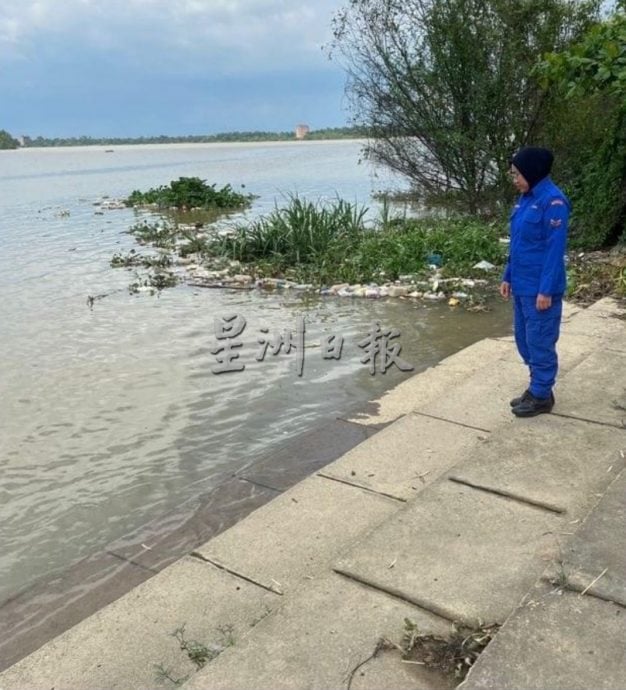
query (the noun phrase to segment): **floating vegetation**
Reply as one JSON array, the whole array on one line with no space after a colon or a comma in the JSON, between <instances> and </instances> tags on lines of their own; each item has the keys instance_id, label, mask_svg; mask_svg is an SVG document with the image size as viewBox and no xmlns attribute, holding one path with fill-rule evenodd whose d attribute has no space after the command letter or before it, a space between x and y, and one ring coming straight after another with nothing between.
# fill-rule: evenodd
<instances>
[{"instance_id":1,"label":"floating vegetation","mask_svg":"<svg viewBox=\"0 0 626 690\"><path fill-rule=\"evenodd\" d=\"M143 278L137 276L137 280L129 285L129 293L136 294L143 292L149 292L151 295L164 289L176 286L181 280L171 272L163 271L159 271L154 273L150 274Z\"/></svg>"},{"instance_id":2,"label":"floating vegetation","mask_svg":"<svg viewBox=\"0 0 626 690\"><path fill-rule=\"evenodd\" d=\"M235 192L229 184L218 190L215 184L209 185L203 180L197 177L181 177L168 185L150 189L144 193L138 190L133 191L125 201L127 206L151 206L161 209L177 209L181 210L198 209L210 209L237 210L249 207L254 196Z\"/></svg>"},{"instance_id":3,"label":"floating vegetation","mask_svg":"<svg viewBox=\"0 0 626 690\"><path fill-rule=\"evenodd\" d=\"M167 254L160 254L156 256L152 255L149 256L136 253L133 248L126 255L119 253L114 254L110 263L113 268L123 267L128 268L134 267L155 268L166 268L172 265L172 258Z\"/></svg>"},{"instance_id":4,"label":"floating vegetation","mask_svg":"<svg viewBox=\"0 0 626 690\"><path fill-rule=\"evenodd\" d=\"M156 247L165 248L173 248L176 240L177 229L165 221L161 222L150 223L147 221L143 221L132 226L128 232L133 235L139 244L149 244Z\"/></svg>"},{"instance_id":5,"label":"floating vegetation","mask_svg":"<svg viewBox=\"0 0 626 690\"><path fill-rule=\"evenodd\" d=\"M451 307L461 306L477 311L487 310L483 298L471 294L493 288L505 259L506 249L499 225L464 216L417 218L393 215L385 202L377 220L367 220L368 208L338 198L330 202L311 202L294 195L288 196L286 204L255 220L218 231L209 225L216 219L248 206L253 196L236 193L229 184L219 190L198 178L181 178L165 186L143 192L135 191L124 202L129 205L148 206L162 215L161 219L137 221L128 231L140 246L157 248L158 254L144 254L134 249L114 254L110 266L134 269L147 268L151 273L134 281L130 287L131 293L159 291L185 280L195 287L223 287L233 289L278 289L289 288L345 297L446 299ZM180 221L182 213L199 215L191 222ZM165 269L178 265L177 276ZM210 212L211 221L202 217Z\"/></svg>"}]
</instances>

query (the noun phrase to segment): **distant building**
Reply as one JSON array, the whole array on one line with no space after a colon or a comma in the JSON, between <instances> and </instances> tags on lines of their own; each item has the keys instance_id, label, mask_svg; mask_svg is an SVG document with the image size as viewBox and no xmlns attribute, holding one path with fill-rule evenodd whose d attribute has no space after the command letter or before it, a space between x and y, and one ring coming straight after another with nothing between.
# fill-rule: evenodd
<instances>
[{"instance_id":1,"label":"distant building","mask_svg":"<svg viewBox=\"0 0 626 690\"><path fill-rule=\"evenodd\" d=\"M302 140L306 138L310 131L310 127L306 124L298 124L295 129L295 138L298 140Z\"/></svg>"}]
</instances>

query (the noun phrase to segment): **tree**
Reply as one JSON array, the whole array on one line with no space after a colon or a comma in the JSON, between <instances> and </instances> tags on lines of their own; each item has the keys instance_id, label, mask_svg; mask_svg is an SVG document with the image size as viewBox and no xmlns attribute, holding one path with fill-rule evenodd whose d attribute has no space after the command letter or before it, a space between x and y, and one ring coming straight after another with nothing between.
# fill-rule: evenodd
<instances>
[{"instance_id":1,"label":"tree","mask_svg":"<svg viewBox=\"0 0 626 690\"><path fill-rule=\"evenodd\" d=\"M19 147L19 142L15 139L5 130L0 130L0 149L15 149Z\"/></svg>"},{"instance_id":2,"label":"tree","mask_svg":"<svg viewBox=\"0 0 626 690\"><path fill-rule=\"evenodd\" d=\"M372 159L408 177L420 192L430 196L444 193L459 196L464 208L473 214L485 206L494 190L509 188L506 176L510 154L533 135L545 95L530 72L542 53L562 49L586 29L599 10L598 0L352 0L334 17L331 56L343 63L348 73L347 92L356 123L367 127L370 137L365 153Z\"/></svg>"},{"instance_id":3,"label":"tree","mask_svg":"<svg viewBox=\"0 0 626 690\"><path fill-rule=\"evenodd\" d=\"M593 25L581 40L567 50L546 55L536 70L553 89L553 101L559 99L552 122L546 129L569 132L569 141L565 142L555 137L561 148L562 168L574 206L574 242L583 248L614 244L619 238L625 236L626 214L626 2L621 0L609 17ZM582 112L587 115L584 129L571 127L568 115Z\"/></svg>"}]
</instances>

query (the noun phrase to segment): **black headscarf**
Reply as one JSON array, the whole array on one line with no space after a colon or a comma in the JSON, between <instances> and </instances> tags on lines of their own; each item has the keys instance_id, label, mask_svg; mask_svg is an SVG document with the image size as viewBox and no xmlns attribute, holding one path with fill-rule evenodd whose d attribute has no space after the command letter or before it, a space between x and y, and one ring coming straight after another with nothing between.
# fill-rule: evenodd
<instances>
[{"instance_id":1,"label":"black headscarf","mask_svg":"<svg viewBox=\"0 0 626 690\"><path fill-rule=\"evenodd\" d=\"M511 160L512 165L516 167L528 183L531 189L539 182L550 174L554 158L552 152L546 148L532 147L526 147L521 149L515 154Z\"/></svg>"}]
</instances>

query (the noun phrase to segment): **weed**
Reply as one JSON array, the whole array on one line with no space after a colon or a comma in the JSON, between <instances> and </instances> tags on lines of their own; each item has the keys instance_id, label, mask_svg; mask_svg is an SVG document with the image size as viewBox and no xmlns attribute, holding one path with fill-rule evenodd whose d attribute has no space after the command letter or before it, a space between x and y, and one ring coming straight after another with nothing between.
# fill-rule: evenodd
<instances>
[{"instance_id":1,"label":"weed","mask_svg":"<svg viewBox=\"0 0 626 690\"><path fill-rule=\"evenodd\" d=\"M475 628L454 623L448 637L420 634L416 624L409 619L405 619L405 630L402 642L403 658L416 661L428 667L462 680L497 632L499 625L481 625Z\"/></svg>"},{"instance_id":2,"label":"weed","mask_svg":"<svg viewBox=\"0 0 626 690\"><path fill-rule=\"evenodd\" d=\"M205 237L193 236L189 234L184 234L187 243L180 246L178 252L182 258L191 254L196 254L203 255L207 254L209 250L209 246Z\"/></svg>"},{"instance_id":3,"label":"weed","mask_svg":"<svg viewBox=\"0 0 626 690\"><path fill-rule=\"evenodd\" d=\"M561 557L559 560L555 561L555 573L549 578L549 582L555 587L557 591L562 591L566 589L568 585L569 579L567 571L566 571L564 562Z\"/></svg>"},{"instance_id":4,"label":"weed","mask_svg":"<svg viewBox=\"0 0 626 690\"><path fill-rule=\"evenodd\" d=\"M186 652L188 657L198 668L202 668L206 663L215 659L225 649L235 644L234 633L234 629L232 625L224 625L217 628L222 638L221 643L214 643L208 646L195 640L187 640L185 637L185 623L171 634L179 643L181 650Z\"/></svg>"},{"instance_id":5,"label":"weed","mask_svg":"<svg viewBox=\"0 0 626 690\"><path fill-rule=\"evenodd\" d=\"M189 675L182 677L178 678L174 678L171 673L171 669L167 669L161 664L157 664L159 665L155 665L156 674L156 678L157 682L170 682L176 686L180 686L184 683L189 679Z\"/></svg>"}]
</instances>

